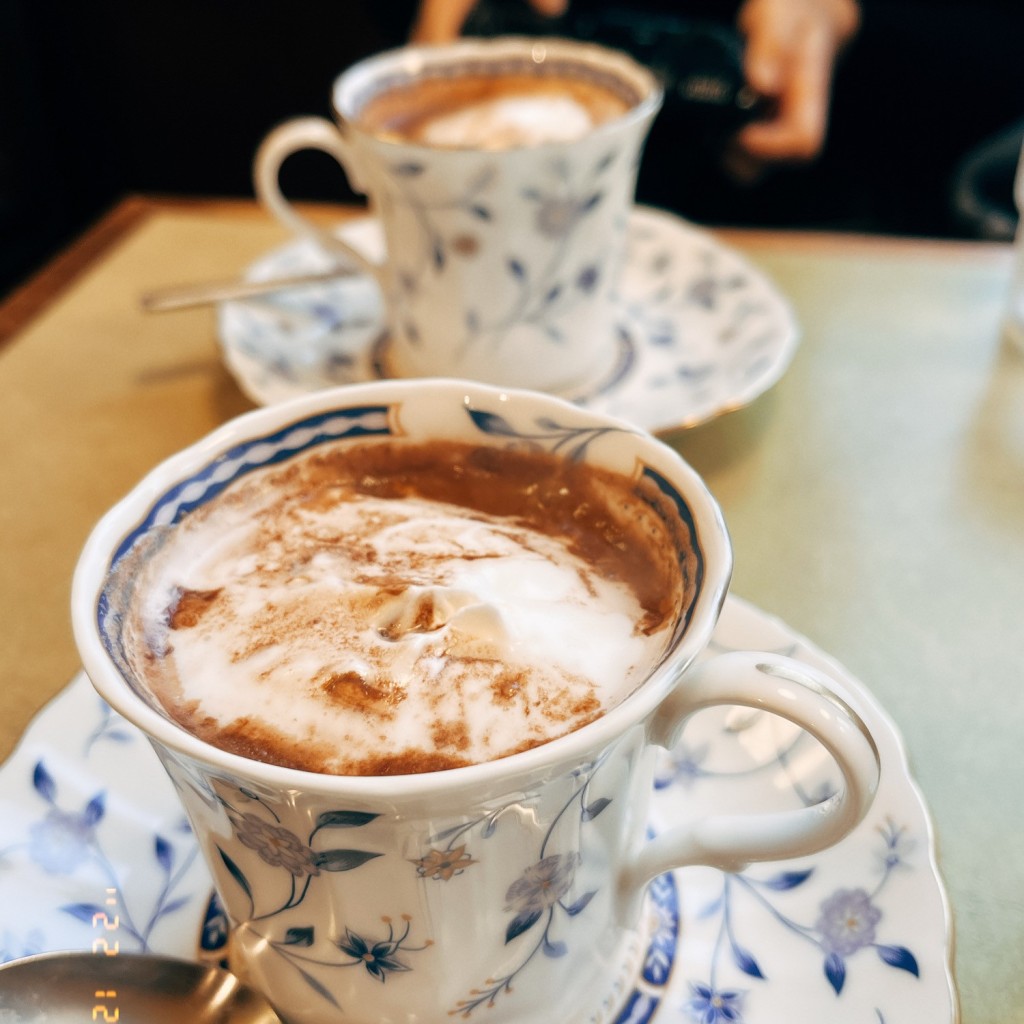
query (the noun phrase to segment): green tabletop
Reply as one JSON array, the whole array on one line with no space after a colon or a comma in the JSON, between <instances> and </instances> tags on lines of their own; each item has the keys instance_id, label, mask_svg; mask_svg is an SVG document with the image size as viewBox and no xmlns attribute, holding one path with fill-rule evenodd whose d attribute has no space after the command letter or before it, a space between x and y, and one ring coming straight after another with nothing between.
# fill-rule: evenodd
<instances>
[{"instance_id":1,"label":"green tabletop","mask_svg":"<svg viewBox=\"0 0 1024 1024\"><path fill-rule=\"evenodd\" d=\"M873 691L897 722L936 826L939 862L952 902L956 936L956 971L965 1023L1024 1021L1024 816L1020 795L1024 790L1024 700L1018 692L1024 675L1024 357L999 337L1009 277L1010 252L1001 248L790 238L751 238L748 251L790 298L803 327L803 342L788 373L771 392L749 408L676 439L677 448L700 470L723 506L735 547L734 591L779 616L833 655Z\"/></svg>"}]
</instances>

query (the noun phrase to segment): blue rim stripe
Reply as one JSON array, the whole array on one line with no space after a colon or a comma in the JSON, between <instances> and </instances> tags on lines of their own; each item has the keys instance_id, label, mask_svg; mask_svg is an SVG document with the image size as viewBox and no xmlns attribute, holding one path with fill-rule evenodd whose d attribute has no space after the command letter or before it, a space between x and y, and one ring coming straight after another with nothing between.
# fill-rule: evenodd
<instances>
[{"instance_id":1,"label":"blue rim stripe","mask_svg":"<svg viewBox=\"0 0 1024 1024\"><path fill-rule=\"evenodd\" d=\"M283 461L304 450L338 439L391 434L388 405L373 405L336 410L293 423L273 434L245 441L226 451L202 468L164 493L151 507L145 519L125 537L117 549L111 562L112 569L139 537L156 525L170 525L177 522L186 514L209 500L245 474Z\"/></svg>"}]
</instances>

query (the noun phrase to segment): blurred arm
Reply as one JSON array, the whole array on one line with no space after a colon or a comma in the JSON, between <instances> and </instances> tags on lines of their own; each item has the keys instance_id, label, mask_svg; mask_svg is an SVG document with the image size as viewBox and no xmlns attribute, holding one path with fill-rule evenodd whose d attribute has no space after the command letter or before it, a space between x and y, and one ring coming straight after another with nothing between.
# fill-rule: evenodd
<instances>
[{"instance_id":1,"label":"blurred arm","mask_svg":"<svg viewBox=\"0 0 1024 1024\"><path fill-rule=\"evenodd\" d=\"M776 114L772 119L749 124L736 136L739 147L752 157L762 161L811 160L820 152L826 135L834 67L840 51L855 34L861 21L857 0L745 0L738 17L739 27L746 38L744 69L748 82L759 92L776 100Z\"/></svg>"}]
</instances>

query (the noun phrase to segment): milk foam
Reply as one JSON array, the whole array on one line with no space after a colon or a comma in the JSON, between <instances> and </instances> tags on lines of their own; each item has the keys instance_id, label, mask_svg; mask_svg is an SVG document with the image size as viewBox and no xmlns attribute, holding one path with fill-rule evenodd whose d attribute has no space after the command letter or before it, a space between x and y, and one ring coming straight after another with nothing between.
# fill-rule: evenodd
<instances>
[{"instance_id":1,"label":"milk foam","mask_svg":"<svg viewBox=\"0 0 1024 1024\"><path fill-rule=\"evenodd\" d=\"M469 105L451 113L432 118L422 129L422 141L430 145L445 147L471 147L485 149L496 149L575 140L584 136L596 125L587 108L571 97L551 94L539 95L498 97Z\"/></svg>"},{"instance_id":2,"label":"milk foam","mask_svg":"<svg viewBox=\"0 0 1024 1024\"><path fill-rule=\"evenodd\" d=\"M164 705L212 743L219 731L282 734L323 762L315 770L347 774L355 763L397 751L423 751L470 763L494 759L573 730L619 702L641 682L665 645L664 631L646 636L637 627L644 614L630 586L603 578L568 548L565 540L477 510L417 497L381 498L334 489L311 500L275 505L270 494L220 504L215 515L195 514L171 530L137 582L134 630L144 639L139 671L148 676Z\"/></svg>"}]
</instances>

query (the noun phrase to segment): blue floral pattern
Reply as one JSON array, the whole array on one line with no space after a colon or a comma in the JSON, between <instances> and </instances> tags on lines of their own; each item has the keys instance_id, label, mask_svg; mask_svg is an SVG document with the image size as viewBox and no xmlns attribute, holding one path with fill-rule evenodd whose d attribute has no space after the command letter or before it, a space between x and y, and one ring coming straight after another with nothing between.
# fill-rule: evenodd
<instances>
[{"instance_id":1,"label":"blue floral pattern","mask_svg":"<svg viewBox=\"0 0 1024 1024\"><path fill-rule=\"evenodd\" d=\"M721 1021L742 1022L742 1008L744 992L732 990L717 990L703 983L691 983L691 995L685 1006L691 1017L700 1024L716 1024Z\"/></svg>"},{"instance_id":2,"label":"blue floral pattern","mask_svg":"<svg viewBox=\"0 0 1024 1024\"><path fill-rule=\"evenodd\" d=\"M580 332L579 318L600 316L604 308L603 283L610 276L613 247L600 242L622 235L623 214L630 201L641 134L635 124L619 130L599 144L568 154L560 146L521 154L461 154L457 166L440 157L428 161L406 155L378 158L374 193L383 214L403 241L388 254L387 303L393 328L403 344L419 348L428 316L437 328L431 297L441 288L454 304L465 288L470 298L449 326L454 350L444 372L460 376L459 367L481 364L471 353L482 348L487 359L504 350L517 355L528 338L532 357L543 359L561 349L570 331ZM593 307L600 292L602 306Z\"/></svg>"},{"instance_id":3,"label":"blue floral pattern","mask_svg":"<svg viewBox=\"0 0 1024 1024\"><path fill-rule=\"evenodd\" d=\"M83 792L81 767L132 747L147 747L143 739L93 693L84 694L75 724L84 732L77 752L64 744L27 764L29 784L20 807L21 830L12 830L10 817L0 835L0 875L16 861L32 867L60 894L75 890L74 880L81 880L80 890L89 894L78 900L57 899L52 909L70 923L60 930L79 937L72 945L83 945L111 955L124 951L144 952L156 949L162 938L205 898L208 888L193 835L182 812L171 803L166 808L164 829L147 834L125 834L110 806L117 801L103 785ZM0 962L53 948L53 939L38 925L20 933L13 924L3 929ZM129 893L126 879L141 871L149 884ZM124 862L124 842L133 842L131 868Z\"/></svg>"},{"instance_id":4,"label":"blue floral pattern","mask_svg":"<svg viewBox=\"0 0 1024 1024\"><path fill-rule=\"evenodd\" d=\"M542 265L533 265L519 254L509 253L505 260L505 269L513 286L509 308L489 313L482 309L470 309L466 318L467 346L485 342L497 348L507 332L519 323L534 326L554 344L564 342L563 323L576 307L595 291L600 280L607 275L605 252L590 252L582 265L569 265L569 245L580 226L599 209L604 198L602 179L615 163L616 153L607 153L600 158L582 181L573 181L568 162L554 158L548 165L548 183L523 188L522 196L534 210L534 228L537 235L553 243Z\"/></svg>"},{"instance_id":5,"label":"blue floral pattern","mask_svg":"<svg viewBox=\"0 0 1024 1024\"><path fill-rule=\"evenodd\" d=\"M804 862L757 868L729 877L711 869L690 869L656 879L650 888L642 960L609 1021L619 1024L686 1024L694 1020L743 1024L805 1024L957 1019L950 977L950 924L935 866L926 811L903 768L897 736L866 690L841 673L851 699L870 724L883 749L883 776L874 814L841 847ZM62 947L90 949L101 934L86 913L129 914L134 935L118 923L120 948L215 959L222 956L228 926L180 813L177 797L144 739L100 702L81 676L44 711L0 774L0 962ZM669 826L684 799L706 809L732 805L734 792L751 784L764 809L812 803L832 786L830 769L819 769L805 740L785 729L773 734L762 716L708 715L691 720L676 751L662 763L652 822L655 830ZM369 929L344 930L322 946L332 964L346 964L379 985L415 966L415 924L398 916ZM408 870L432 885L458 884L459 872L477 871L501 820L493 815L429 838ZM735 599L728 600L715 639L715 647L778 650L826 667L821 655L780 625ZM253 829L249 837L271 858L286 890L326 871L302 851L372 847L368 844L328 842L331 836L361 834L355 830L293 834L295 845L278 833ZM509 893L504 928L529 906L542 914L521 936L541 935L547 911L569 920L551 894L561 892L572 870L571 859L541 866L546 857L573 853L562 847L537 856L539 871ZM313 957L313 938L296 927L278 938L288 953ZM249 812L268 825L279 824L260 803L244 797L232 802L239 822ZM559 898L569 908L584 894L568 889ZM256 847L244 847L252 857L264 862Z\"/></svg>"},{"instance_id":6,"label":"blue floral pattern","mask_svg":"<svg viewBox=\"0 0 1024 1024\"><path fill-rule=\"evenodd\" d=\"M415 946L411 944L412 917L404 914L399 931L390 917L381 915L381 935L362 935L345 925L340 933L321 942L314 925L297 921L295 914L306 900L316 879L323 875L354 871L381 855L373 850L333 845L322 848L321 837L366 827L378 817L376 813L343 809L321 812L308 836L302 837L282 824L280 816L271 803L246 789L221 783L215 790L190 775L187 782L208 807L213 801L223 809L236 844L231 853L219 842L214 845L225 875L220 883L230 887L235 920L267 947L289 963L313 992L338 1007L336 996L322 979L324 970L362 966L370 976L382 982L391 974L413 970L398 954L426 949L433 943L428 939ZM239 846L263 865L279 870L284 882L284 897L274 897L264 875L259 886L253 881L250 869L238 859ZM209 949L210 938L205 929L200 943ZM238 912L241 904L247 905L247 912Z\"/></svg>"},{"instance_id":7,"label":"blue floral pattern","mask_svg":"<svg viewBox=\"0 0 1024 1024\"><path fill-rule=\"evenodd\" d=\"M537 420L528 426L512 424L502 416L490 411L469 409L468 414L481 433L508 438L512 442L518 445L533 447L555 454L562 454L572 461L582 461L589 446L598 439L610 434L627 432L625 427L582 427L565 425L546 417Z\"/></svg>"},{"instance_id":8,"label":"blue floral pattern","mask_svg":"<svg viewBox=\"0 0 1024 1024\"><path fill-rule=\"evenodd\" d=\"M580 844L579 848L553 850L558 828L575 805L580 825L593 821L607 809L611 801L606 797L589 798L591 785L600 768L599 763L581 768L577 775L582 781L548 826L541 842L537 861L527 866L509 886L505 895L504 913L512 915L505 926L504 939L506 946L540 926L536 939L525 948L517 966L498 978L489 978L456 1005L449 1013L468 1019L478 1008L493 1006L500 995L511 991L513 984L540 953L551 959L562 957L569 951L567 941L557 935L556 928L560 918L571 919L584 912L596 894L595 890L585 890L568 899L575 885L577 870L583 860L583 828L572 832ZM500 812L484 819L486 837L494 834Z\"/></svg>"},{"instance_id":9,"label":"blue floral pattern","mask_svg":"<svg viewBox=\"0 0 1024 1024\"><path fill-rule=\"evenodd\" d=\"M878 928L885 915L879 900L888 881L902 863L896 851L905 840L905 828L889 821L878 831L886 853L886 866L881 879L870 893L862 887L839 887L820 899L814 924L806 924L783 910L783 895L811 883L815 869L784 870L763 878L751 873L723 876L720 893L699 913L702 919L718 918L719 926L706 979L690 981L692 996L686 1007L692 1018L702 1024L723 1020L743 1022L742 1006L748 990L739 983L739 975L762 982L767 978L756 954L742 942L733 923L736 900L745 898L757 904L772 922L794 934L816 950L821 959L823 976L838 998L843 993L849 959L862 950L873 950L882 963L920 977L918 962L911 950L900 944L878 942ZM734 976L727 988L721 987L721 976L727 971ZM762 940L770 933L766 926Z\"/></svg>"}]
</instances>

